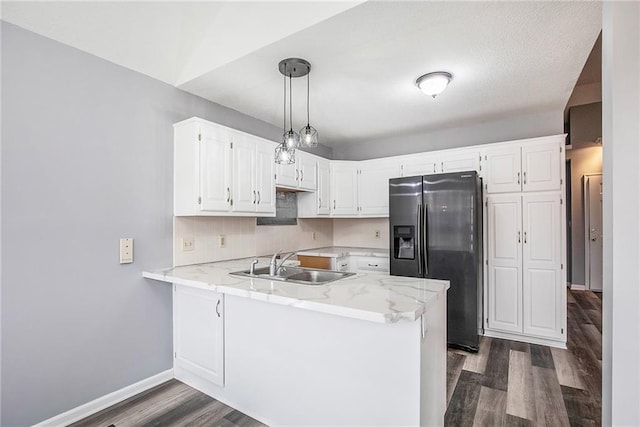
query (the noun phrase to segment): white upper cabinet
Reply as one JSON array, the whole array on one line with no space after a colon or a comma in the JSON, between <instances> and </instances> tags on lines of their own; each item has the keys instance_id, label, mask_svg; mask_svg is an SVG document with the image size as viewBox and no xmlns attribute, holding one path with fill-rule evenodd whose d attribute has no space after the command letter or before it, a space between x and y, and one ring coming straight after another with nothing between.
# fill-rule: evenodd
<instances>
[{"instance_id":1,"label":"white upper cabinet","mask_svg":"<svg viewBox=\"0 0 640 427\"><path fill-rule=\"evenodd\" d=\"M485 168L484 178L485 190L489 193L512 192L520 192L522 179L521 172L521 149L519 145L515 146L508 146L487 150L484 155L485 163Z\"/></svg>"},{"instance_id":2,"label":"white upper cabinet","mask_svg":"<svg viewBox=\"0 0 640 427\"><path fill-rule=\"evenodd\" d=\"M273 144L267 141L258 141L256 144L255 179L256 203L256 212L263 213L275 213L276 205L275 196L275 181L274 177L275 171L275 164Z\"/></svg>"},{"instance_id":3,"label":"white upper cabinet","mask_svg":"<svg viewBox=\"0 0 640 427\"><path fill-rule=\"evenodd\" d=\"M316 157L307 153L300 151L296 151L296 157L298 169L298 188L315 191L317 188L316 165Z\"/></svg>"},{"instance_id":4,"label":"white upper cabinet","mask_svg":"<svg viewBox=\"0 0 640 427\"><path fill-rule=\"evenodd\" d=\"M527 145L522 147L522 174L523 191L544 191L560 189L561 185L560 170L561 172L561 154L563 147L557 142L540 143Z\"/></svg>"},{"instance_id":5,"label":"white upper cabinet","mask_svg":"<svg viewBox=\"0 0 640 427\"><path fill-rule=\"evenodd\" d=\"M301 189L311 191L317 190L316 165L316 161L317 157L311 154L296 149L295 158L296 156L296 163L288 165L277 165L276 170L276 186L296 189Z\"/></svg>"},{"instance_id":6,"label":"white upper cabinet","mask_svg":"<svg viewBox=\"0 0 640 427\"><path fill-rule=\"evenodd\" d=\"M174 125L174 216L195 216L199 215L216 216L255 216L259 212L266 217L275 215L273 144L259 138L199 119L193 118Z\"/></svg>"},{"instance_id":7,"label":"white upper cabinet","mask_svg":"<svg viewBox=\"0 0 640 427\"><path fill-rule=\"evenodd\" d=\"M336 162L332 162L330 167L331 183L330 189L332 201L330 207L332 215L341 216L353 216L358 214L358 173L357 162L345 162L340 161Z\"/></svg>"},{"instance_id":8,"label":"white upper cabinet","mask_svg":"<svg viewBox=\"0 0 640 427\"><path fill-rule=\"evenodd\" d=\"M439 172L444 173L470 171L480 171L480 154L477 150L464 149L448 152L443 152L439 157Z\"/></svg>"},{"instance_id":9,"label":"white upper cabinet","mask_svg":"<svg viewBox=\"0 0 640 427\"><path fill-rule=\"evenodd\" d=\"M560 190L562 185L561 174L563 158L562 153L564 141L564 137L560 136L537 138L536 139L520 143L516 142L500 145L494 148L489 148L483 151L486 168L483 174L484 178L485 189L488 193L523 192L530 192Z\"/></svg>"},{"instance_id":10,"label":"white upper cabinet","mask_svg":"<svg viewBox=\"0 0 640 427\"><path fill-rule=\"evenodd\" d=\"M388 216L389 212L389 179L399 177L400 175L400 166L396 159L391 158L389 159L374 160L359 162L360 169L358 175L358 211L360 215L377 215Z\"/></svg>"},{"instance_id":11,"label":"white upper cabinet","mask_svg":"<svg viewBox=\"0 0 640 427\"><path fill-rule=\"evenodd\" d=\"M406 156L400 159L401 176L404 177L426 175L438 173L437 168L438 160L435 156L427 154L415 154L417 155Z\"/></svg>"},{"instance_id":12,"label":"white upper cabinet","mask_svg":"<svg viewBox=\"0 0 640 427\"><path fill-rule=\"evenodd\" d=\"M316 194L317 208L317 215L326 215L330 214L330 205L331 201L330 196L330 162L323 159L318 159L317 164L317 190Z\"/></svg>"}]
</instances>

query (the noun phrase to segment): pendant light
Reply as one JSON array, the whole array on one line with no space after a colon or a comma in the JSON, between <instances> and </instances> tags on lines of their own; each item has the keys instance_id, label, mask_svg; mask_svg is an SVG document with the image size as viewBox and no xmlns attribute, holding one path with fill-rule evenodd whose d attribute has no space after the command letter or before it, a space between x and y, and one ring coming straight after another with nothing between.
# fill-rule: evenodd
<instances>
[{"instance_id":1,"label":"pendant light","mask_svg":"<svg viewBox=\"0 0 640 427\"><path fill-rule=\"evenodd\" d=\"M309 89L310 85L309 81L310 71L310 65L307 74L307 125L300 130L301 146L306 147L316 147L318 144L318 134L316 129L310 126L309 113Z\"/></svg>"},{"instance_id":2,"label":"pendant light","mask_svg":"<svg viewBox=\"0 0 640 427\"><path fill-rule=\"evenodd\" d=\"M283 132L282 141L275 150L275 162L278 164L290 164L295 163L295 149L301 146L309 147L317 145L317 131L308 125L303 128L305 139L302 144L300 136L297 132L293 131L292 108L292 78L302 77L309 74L310 70L310 64L306 60L298 58L288 58L279 62L279 71L284 77L283 94L284 92L284 103ZM287 93L286 82L287 76L289 79L289 130L286 130L286 115ZM307 81L307 115L309 118L309 81ZM312 143L315 139L315 144ZM312 135L310 139L309 134Z\"/></svg>"}]
</instances>

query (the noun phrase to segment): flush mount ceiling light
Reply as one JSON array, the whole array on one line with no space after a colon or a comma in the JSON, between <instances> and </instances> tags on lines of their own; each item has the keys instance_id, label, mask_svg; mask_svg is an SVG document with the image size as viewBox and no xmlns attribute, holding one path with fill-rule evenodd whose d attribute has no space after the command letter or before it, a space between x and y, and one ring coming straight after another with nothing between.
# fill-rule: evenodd
<instances>
[{"instance_id":1,"label":"flush mount ceiling light","mask_svg":"<svg viewBox=\"0 0 640 427\"><path fill-rule=\"evenodd\" d=\"M295 163L295 149L299 147L315 147L318 143L318 135L316 129L309 125L309 85L310 63L304 59L296 58L288 58L279 62L279 70L284 78L284 98L283 137L275 152L275 162L279 164L290 164ZM302 128L299 134L293 130L292 119L292 78L301 77L307 75L307 125ZM289 130L286 129L287 108L287 76L289 79Z\"/></svg>"},{"instance_id":2,"label":"flush mount ceiling light","mask_svg":"<svg viewBox=\"0 0 640 427\"><path fill-rule=\"evenodd\" d=\"M453 78L452 74L447 72L441 71L426 74L421 76L416 80L416 84L424 93L433 97L434 98L439 94L444 91L447 86Z\"/></svg>"}]
</instances>

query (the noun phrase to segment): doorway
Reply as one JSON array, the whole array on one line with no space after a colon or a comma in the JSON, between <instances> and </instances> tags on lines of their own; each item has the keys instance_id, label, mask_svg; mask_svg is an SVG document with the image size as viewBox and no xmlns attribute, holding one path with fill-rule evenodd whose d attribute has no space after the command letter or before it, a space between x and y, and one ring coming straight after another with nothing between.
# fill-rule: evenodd
<instances>
[{"instance_id":1,"label":"doorway","mask_svg":"<svg viewBox=\"0 0 640 427\"><path fill-rule=\"evenodd\" d=\"M602 293L603 273L602 267L603 257L603 248L602 243L603 239L602 222L602 173L593 173L583 175L584 194L585 254L585 281L586 289Z\"/></svg>"}]
</instances>

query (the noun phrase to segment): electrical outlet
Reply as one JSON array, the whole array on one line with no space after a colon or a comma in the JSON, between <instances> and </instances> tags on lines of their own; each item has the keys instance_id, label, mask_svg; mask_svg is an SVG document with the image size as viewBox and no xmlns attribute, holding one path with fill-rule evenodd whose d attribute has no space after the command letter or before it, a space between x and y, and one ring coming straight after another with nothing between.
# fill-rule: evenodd
<instances>
[{"instance_id":1,"label":"electrical outlet","mask_svg":"<svg viewBox=\"0 0 640 427\"><path fill-rule=\"evenodd\" d=\"M182 240L182 251L184 252L193 251L195 248L195 243L193 235L188 237L183 237Z\"/></svg>"},{"instance_id":2,"label":"electrical outlet","mask_svg":"<svg viewBox=\"0 0 640 427\"><path fill-rule=\"evenodd\" d=\"M311 236L312 238L312 240L316 240L316 232L312 232Z\"/></svg>"},{"instance_id":3,"label":"electrical outlet","mask_svg":"<svg viewBox=\"0 0 640 427\"><path fill-rule=\"evenodd\" d=\"M226 245L226 236L224 235L219 235L218 238L218 243L220 248L224 248Z\"/></svg>"},{"instance_id":4,"label":"electrical outlet","mask_svg":"<svg viewBox=\"0 0 640 427\"><path fill-rule=\"evenodd\" d=\"M380 232L379 230L375 230L375 238L380 238Z\"/></svg>"},{"instance_id":5,"label":"electrical outlet","mask_svg":"<svg viewBox=\"0 0 640 427\"><path fill-rule=\"evenodd\" d=\"M133 238L120 238L120 264L131 263L133 262Z\"/></svg>"}]
</instances>

